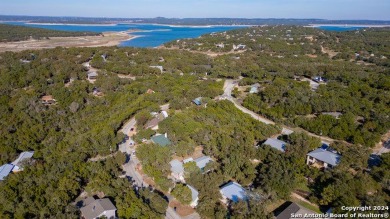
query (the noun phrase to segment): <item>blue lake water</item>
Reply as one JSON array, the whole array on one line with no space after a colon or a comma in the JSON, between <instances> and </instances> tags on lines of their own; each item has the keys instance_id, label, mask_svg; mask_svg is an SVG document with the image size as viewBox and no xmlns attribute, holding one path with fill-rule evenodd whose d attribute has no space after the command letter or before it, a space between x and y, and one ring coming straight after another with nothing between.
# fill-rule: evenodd
<instances>
[{"instance_id":1,"label":"blue lake water","mask_svg":"<svg viewBox=\"0 0 390 219\"><path fill-rule=\"evenodd\" d=\"M340 32L347 31L351 31L358 30L363 28L365 27L358 26L360 27L352 26L319 26L316 28L318 28L322 30L331 31Z\"/></svg>"},{"instance_id":2,"label":"blue lake water","mask_svg":"<svg viewBox=\"0 0 390 219\"><path fill-rule=\"evenodd\" d=\"M140 37L131 40L122 42L119 46L146 47L154 47L159 46L167 42L179 39L188 38L195 38L207 33L227 31L235 29L244 28L244 26L175 26L144 24L126 24L104 25L81 25L49 24L33 24L21 22L6 22L10 24L50 29L54 30L71 31L89 31L93 32L122 31L133 29L139 30L139 32L134 32L130 35L135 35Z\"/></svg>"}]
</instances>

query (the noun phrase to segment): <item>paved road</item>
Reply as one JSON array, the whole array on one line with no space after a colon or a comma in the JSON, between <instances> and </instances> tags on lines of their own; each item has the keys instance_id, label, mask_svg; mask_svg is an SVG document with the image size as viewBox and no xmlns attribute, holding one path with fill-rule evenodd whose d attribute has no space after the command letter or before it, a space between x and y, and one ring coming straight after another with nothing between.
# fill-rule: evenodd
<instances>
[{"instance_id":1,"label":"paved road","mask_svg":"<svg viewBox=\"0 0 390 219\"><path fill-rule=\"evenodd\" d=\"M222 99L226 99L230 101L241 111L250 115L255 119L266 124L274 124L276 123L272 121L268 119L267 119L260 115L242 106L235 98L231 96L232 91L236 85L237 83L238 85L239 80L226 80L224 86L224 94L219 98ZM335 141L334 139L327 137L317 135L301 128L292 128L284 125L282 126L284 134L285 133L290 133L290 134L295 130L302 131L306 133L311 136L319 138L323 141L329 143L331 143Z\"/></svg>"},{"instance_id":2,"label":"paved road","mask_svg":"<svg viewBox=\"0 0 390 219\"><path fill-rule=\"evenodd\" d=\"M136 122L135 118L133 118L131 119L125 123L120 131L126 135L129 135L131 128L134 128L136 124Z\"/></svg>"}]
</instances>

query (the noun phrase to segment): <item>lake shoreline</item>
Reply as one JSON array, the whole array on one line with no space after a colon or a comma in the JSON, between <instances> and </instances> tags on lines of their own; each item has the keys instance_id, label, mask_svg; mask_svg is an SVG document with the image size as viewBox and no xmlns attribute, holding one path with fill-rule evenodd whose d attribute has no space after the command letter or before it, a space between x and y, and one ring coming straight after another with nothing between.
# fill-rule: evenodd
<instances>
[{"instance_id":1,"label":"lake shoreline","mask_svg":"<svg viewBox=\"0 0 390 219\"><path fill-rule=\"evenodd\" d=\"M104 47L119 46L123 42L129 41L141 37L130 34L135 31L121 31L119 32L104 32L99 36L93 36L71 37L52 37L48 39L38 40L32 40L12 42L6 42L0 43L0 53L8 51L17 52L27 50L31 50L50 49L58 47L66 47L64 48L75 47L77 48L82 47Z\"/></svg>"}]
</instances>

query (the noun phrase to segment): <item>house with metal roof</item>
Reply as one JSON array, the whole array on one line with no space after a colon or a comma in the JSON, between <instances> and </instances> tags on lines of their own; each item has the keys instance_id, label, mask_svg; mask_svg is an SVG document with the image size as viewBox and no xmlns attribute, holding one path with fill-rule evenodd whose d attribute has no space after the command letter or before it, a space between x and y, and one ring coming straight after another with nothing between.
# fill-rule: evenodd
<instances>
[{"instance_id":1,"label":"house with metal roof","mask_svg":"<svg viewBox=\"0 0 390 219\"><path fill-rule=\"evenodd\" d=\"M14 167L14 165L10 164L5 164L1 166L0 169L0 181L4 180L5 178L6 177L7 177Z\"/></svg>"},{"instance_id":2,"label":"house with metal roof","mask_svg":"<svg viewBox=\"0 0 390 219\"><path fill-rule=\"evenodd\" d=\"M247 195L246 192L243 187L239 184L235 182L230 182L221 187L220 192L222 194L223 200L221 200L225 203L227 202L227 198L228 199L234 202L238 202L240 200L245 200L247 199Z\"/></svg>"},{"instance_id":3,"label":"house with metal roof","mask_svg":"<svg viewBox=\"0 0 390 219\"><path fill-rule=\"evenodd\" d=\"M195 98L192 102L196 105L198 106L202 105L202 100L201 102L202 98L201 97L197 97L199 98Z\"/></svg>"},{"instance_id":4,"label":"house with metal roof","mask_svg":"<svg viewBox=\"0 0 390 219\"><path fill-rule=\"evenodd\" d=\"M94 219L104 217L110 219L115 219L116 217L116 208L108 198L94 200L94 198L89 198L84 202L85 204L86 205L80 208L81 213L81 217L85 219Z\"/></svg>"},{"instance_id":5,"label":"house with metal roof","mask_svg":"<svg viewBox=\"0 0 390 219\"><path fill-rule=\"evenodd\" d=\"M277 209L274 213L276 219L281 219L300 218L304 218L303 215L316 214L316 212L312 211L301 206L295 203L291 202L287 202ZM279 208L281 208L281 207L285 207L282 209L278 211ZM292 217L292 215L295 215L295 217ZM300 217L298 216L302 215L302 217Z\"/></svg>"},{"instance_id":6,"label":"house with metal roof","mask_svg":"<svg viewBox=\"0 0 390 219\"><path fill-rule=\"evenodd\" d=\"M34 153L34 151L25 151L27 152L22 152L16 160L11 163L14 167L12 171L15 172L22 171L23 169L24 164L29 160L31 159Z\"/></svg>"},{"instance_id":7,"label":"house with metal roof","mask_svg":"<svg viewBox=\"0 0 390 219\"><path fill-rule=\"evenodd\" d=\"M260 92L259 91L260 84L258 83L254 84L253 84L250 89L249 93L252 94Z\"/></svg>"},{"instance_id":8,"label":"house with metal roof","mask_svg":"<svg viewBox=\"0 0 390 219\"><path fill-rule=\"evenodd\" d=\"M200 157L194 160L194 161L199 168L203 171L204 169L208 162L209 164L209 162L213 160L208 156L203 156L201 157Z\"/></svg>"},{"instance_id":9,"label":"house with metal roof","mask_svg":"<svg viewBox=\"0 0 390 219\"><path fill-rule=\"evenodd\" d=\"M199 192L193 187L187 184L187 187L191 190L191 194L192 200L190 204L191 207L195 208L197 206L198 202L198 198Z\"/></svg>"},{"instance_id":10,"label":"house with metal roof","mask_svg":"<svg viewBox=\"0 0 390 219\"><path fill-rule=\"evenodd\" d=\"M171 175L174 180L177 181L185 182L184 175L184 170L183 163L180 161L176 159L175 159L170 162L171 170Z\"/></svg>"},{"instance_id":11,"label":"house with metal roof","mask_svg":"<svg viewBox=\"0 0 390 219\"><path fill-rule=\"evenodd\" d=\"M93 71L95 72L89 72L87 76L88 78L88 80L96 80L98 75L97 72Z\"/></svg>"},{"instance_id":12,"label":"house with metal roof","mask_svg":"<svg viewBox=\"0 0 390 219\"><path fill-rule=\"evenodd\" d=\"M165 146L170 145L172 144L170 140L168 138L166 133L163 135L161 134L153 136L152 138L151 136L151 140L152 142L161 146Z\"/></svg>"},{"instance_id":13,"label":"house with metal roof","mask_svg":"<svg viewBox=\"0 0 390 219\"><path fill-rule=\"evenodd\" d=\"M149 66L150 68L154 68L160 70L160 71L162 74L164 70L163 66Z\"/></svg>"},{"instance_id":14,"label":"house with metal roof","mask_svg":"<svg viewBox=\"0 0 390 219\"><path fill-rule=\"evenodd\" d=\"M334 152L332 152L328 150L321 147L307 154L307 165L311 165L316 166L320 168L326 168L324 169L332 168L335 166L337 166L340 162L342 156Z\"/></svg>"},{"instance_id":15,"label":"house with metal roof","mask_svg":"<svg viewBox=\"0 0 390 219\"><path fill-rule=\"evenodd\" d=\"M275 149L276 149L282 152L285 152L287 143L283 141L279 140L275 138L269 138L262 144L264 145L268 145Z\"/></svg>"}]
</instances>

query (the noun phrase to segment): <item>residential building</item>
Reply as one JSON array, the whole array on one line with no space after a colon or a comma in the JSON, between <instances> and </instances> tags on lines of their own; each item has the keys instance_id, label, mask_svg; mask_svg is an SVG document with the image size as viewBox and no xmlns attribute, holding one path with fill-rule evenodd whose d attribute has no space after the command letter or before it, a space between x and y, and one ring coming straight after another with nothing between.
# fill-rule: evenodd
<instances>
[{"instance_id":1,"label":"residential building","mask_svg":"<svg viewBox=\"0 0 390 219\"><path fill-rule=\"evenodd\" d=\"M10 164L5 164L1 166L0 169L0 181L4 180L7 177L14 167L14 165Z\"/></svg>"},{"instance_id":2,"label":"residential building","mask_svg":"<svg viewBox=\"0 0 390 219\"><path fill-rule=\"evenodd\" d=\"M163 111L165 110L161 111L161 115L162 115L164 119L167 118L168 118L168 114L167 111Z\"/></svg>"},{"instance_id":3,"label":"residential building","mask_svg":"<svg viewBox=\"0 0 390 219\"><path fill-rule=\"evenodd\" d=\"M237 44L239 45L233 45L233 50L242 50L246 48L246 45L242 44Z\"/></svg>"},{"instance_id":4,"label":"residential building","mask_svg":"<svg viewBox=\"0 0 390 219\"><path fill-rule=\"evenodd\" d=\"M195 98L192 102L196 105L198 106L202 105L202 100L201 102L202 98L203 97L197 97L199 98Z\"/></svg>"},{"instance_id":5,"label":"residential building","mask_svg":"<svg viewBox=\"0 0 390 219\"><path fill-rule=\"evenodd\" d=\"M191 207L195 208L197 206L198 202L198 197L199 193L196 189L191 186L187 184L187 187L191 190L191 194L192 200L190 204Z\"/></svg>"},{"instance_id":6,"label":"residential building","mask_svg":"<svg viewBox=\"0 0 390 219\"><path fill-rule=\"evenodd\" d=\"M98 75L97 72L93 71L94 72L89 72L87 76L88 80L96 80Z\"/></svg>"},{"instance_id":7,"label":"residential building","mask_svg":"<svg viewBox=\"0 0 390 219\"><path fill-rule=\"evenodd\" d=\"M249 93L254 94L254 93L258 93L259 91L260 84L259 83L255 83L257 84L252 85L250 90Z\"/></svg>"},{"instance_id":8,"label":"residential building","mask_svg":"<svg viewBox=\"0 0 390 219\"><path fill-rule=\"evenodd\" d=\"M85 219L94 219L104 217L108 219L115 219L116 217L116 208L108 198L100 199L95 199L91 197L87 198L84 202L84 206L80 208L81 213L81 217Z\"/></svg>"},{"instance_id":9,"label":"residential building","mask_svg":"<svg viewBox=\"0 0 390 219\"><path fill-rule=\"evenodd\" d=\"M158 130L159 126L158 128L159 121L160 123L160 119L157 117L156 117L152 119L147 122L144 127L146 129Z\"/></svg>"},{"instance_id":10,"label":"residential building","mask_svg":"<svg viewBox=\"0 0 390 219\"><path fill-rule=\"evenodd\" d=\"M42 96L41 99L42 104L49 105L55 104L56 102L56 101L53 97L52 95L44 95L46 96Z\"/></svg>"},{"instance_id":11,"label":"residential building","mask_svg":"<svg viewBox=\"0 0 390 219\"><path fill-rule=\"evenodd\" d=\"M307 165L312 165L317 167L326 169L331 168L338 165L339 164L341 159L341 155L337 154L337 152L332 152L327 149L323 147L321 147L307 154Z\"/></svg>"},{"instance_id":12,"label":"residential building","mask_svg":"<svg viewBox=\"0 0 390 219\"><path fill-rule=\"evenodd\" d=\"M12 171L14 172L18 172L23 170L23 167L26 162L31 159L34 153L34 151L25 151L27 152L22 152L16 160L11 163L14 167Z\"/></svg>"},{"instance_id":13,"label":"residential building","mask_svg":"<svg viewBox=\"0 0 390 219\"><path fill-rule=\"evenodd\" d=\"M320 76L317 76L313 78L314 81L318 83L325 83L327 80L324 78Z\"/></svg>"},{"instance_id":14,"label":"residential building","mask_svg":"<svg viewBox=\"0 0 390 219\"><path fill-rule=\"evenodd\" d=\"M171 144L171 141L168 139L167 134L166 132L164 135L160 134L153 136L151 139L152 142L161 146L166 146Z\"/></svg>"},{"instance_id":15,"label":"residential building","mask_svg":"<svg viewBox=\"0 0 390 219\"><path fill-rule=\"evenodd\" d=\"M305 208L297 204L292 202L293 203L286 203L281 206L288 204L281 212L274 212L275 216L276 219L281 219L300 218L308 218L303 216L306 215L314 215L319 214L315 212ZM319 217L311 217L314 218L321 218Z\"/></svg>"},{"instance_id":16,"label":"residential building","mask_svg":"<svg viewBox=\"0 0 390 219\"><path fill-rule=\"evenodd\" d=\"M285 152L287 143L283 141L279 140L275 138L269 138L262 144L264 145L268 145L275 149L276 149L282 152Z\"/></svg>"},{"instance_id":17,"label":"residential building","mask_svg":"<svg viewBox=\"0 0 390 219\"><path fill-rule=\"evenodd\" d=\"M149 89L145 92L148 94L152 94L156 92L151 89Z\"/></svg>"},{"instance_id":18,"label":"residential building","mask_svg":"<svg viewBox=\"0 0 390 219\"><path fill-rule=\"evenodd\" d=\"M208 162L209 164L209 162L213 160L208 156L203 156L201 157L200 157L194 160L194 161L196 164L201 170L202 171L204 171L204 169Z\"/></svg>"},{"instance_id":19,"label":"residential building","mask_svg":"<svg viewBox=\"0 0 390 219\"><path fill-rule=\"evenodd\" d=\"M228 199L234 202L238 202L240 200L245 200L247 199L247 195L245 189L239 184L235 182L230 182L225 185L221 187L220 191L222 195L223 199L222 201L225 203L227 202L227 198Z\"/></svg>"},{"instance_id":20,"label":"residential building","mask_svg":"<svg viewBox=\"0 0 390 219\"><path fill-rule=\"evenodd\" d=\"M162 74L164 70L163 66L149 66L150 68L154 68L159 69Z\"/></svg>"},{"instance_id":21,"label":"residential building","mask_svg":"<svg viewBox=\"0 0 390 219\"><path fill-rule=\"evenodd\" d=\"M175 181L185 182L184 175L184 170L183 163L180 161L176 159L175 159L170 162L171 168L171 175Z\"/></svg>"}]
</instances>

